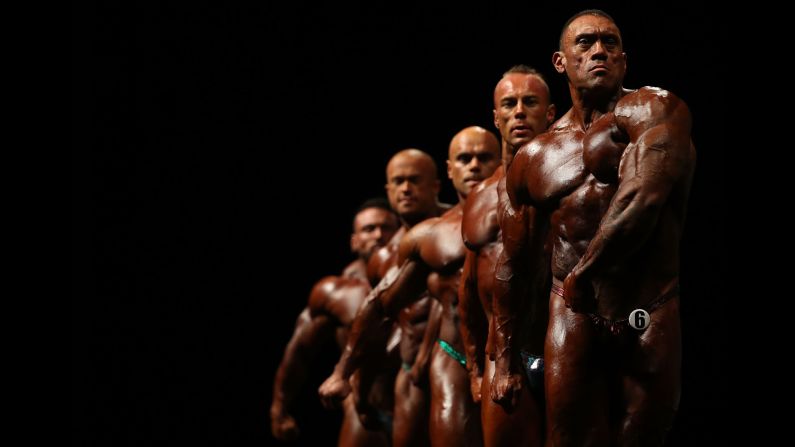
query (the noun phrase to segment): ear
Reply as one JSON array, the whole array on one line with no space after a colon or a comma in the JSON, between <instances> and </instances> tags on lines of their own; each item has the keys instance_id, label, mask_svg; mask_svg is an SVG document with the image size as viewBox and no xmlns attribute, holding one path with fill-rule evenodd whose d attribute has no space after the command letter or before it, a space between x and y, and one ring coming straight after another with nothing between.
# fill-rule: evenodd
<instances>
[{"instance_id":1,"label":"ear","mask_svg":"<svg viewBox=\"0 0 795 447\"><path fill-rule=\"evenodd\" d=\"M351 252L355 253L357 250L357 238L355 233L353 234L351 234L350 245Z\"/></svg>"},{"instance_id":2,"label":"ear","mask_svg":"<svg viewBox=\"0 0 795 447\"><path fill-rule=\"evenodd\" d=\"M495 127L499 130L500 128L500 126L498 118L496 109L493 109L493 118Z\"/></svg>"},{"instance_id":3,"label":"ear","mask_svg":"<svg viewBox=\"0 0 795 447\"><path fill-rule=\"evenodd\" d=\"M561 51L557 51L553 53L552 60L553 65L558 73L565 73L565 57Z\"/></svg>"},{"instance_id":4,"label":"ear","mask_svg":"<svg viewBox=\"0 0 795 447\"><path fill-rule=\"evenodd\" d=\"M556 106L553 104L549 104L546 111L547 127L553 123L556 115Z\"/></svg>"},{"instance_id":5,"label":"ear","mask_svg":"<svg viewBox=\"0 0 795 447\"><path fill-rule=\"evenodd\" d=\"M446 160L447 172L448 178L451 179L452 179L452 166L450 160Z\"/></svg>"}]
</instances>

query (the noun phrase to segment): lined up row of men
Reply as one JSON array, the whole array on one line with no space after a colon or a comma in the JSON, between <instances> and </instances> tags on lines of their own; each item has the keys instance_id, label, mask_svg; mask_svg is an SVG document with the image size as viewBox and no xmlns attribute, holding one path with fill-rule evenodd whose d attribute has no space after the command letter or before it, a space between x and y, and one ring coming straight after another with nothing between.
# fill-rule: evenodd
<instances>
[{"instance_id":1,"label":"lined up row of men","mask_svg":"<svg viewBox=\"0 0 795 447\"><path fill-rule=\"evenodd\" d=\"M324 278L315 286L277 372L271 415L273 435L283 439L294 437L298 430L288 410L317 340L337 330L343 354L330 377L320 386L319 395L326 406L342 404L345 414L338 445L488 445L661 445L677 411L680 389L679 244L695 160L687 105L671 93L651 86L629 91L621 86L627 65L620 32L611 16L599 10L585 10L565 22L553 60L556 71L567 76L573 107L552 125L556 112L546 83L536 71L522 65L505 72L494 90L494 122L503 142L482 127L467 127L450 142L447 170L460 199L453 208L438 202L439 183L433 158L415 148L398 152L387 165L387 194L392 210L366 203L355 216L351 245L360 257L339 277Z\"/></svg>"}]
</instances>

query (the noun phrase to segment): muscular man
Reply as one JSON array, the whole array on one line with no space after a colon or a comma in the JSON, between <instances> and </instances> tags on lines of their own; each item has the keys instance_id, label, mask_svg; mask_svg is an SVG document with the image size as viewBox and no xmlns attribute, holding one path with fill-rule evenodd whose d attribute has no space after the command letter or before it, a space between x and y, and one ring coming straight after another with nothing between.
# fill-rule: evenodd
<instances>
[{"instance_id":1,"label":"muscular man","mask_svg":"<svg viewBox=\"0 0 795 447\"><path fill-rule=\"evenodd\" d=\"M431 312L432 301L426 294L423 298L405 307L400 311L397 321L400 332L399 352L402 365L395 378L392 447L420 447L429 443L428 422L429 400L427 384L417 379L428 368L430 343L435 342L439 321L438 310ZM388 163L386 171L386 191L391 204L401 218L402 227L384 248L379 249L370 260L367 267L370 283L375 285L392 270L397 269L398 248L405 233L420 221L440 215L451 206L438 202L439 183L436 164L429 155L416 149L407 149L397 153ZM362 418L366 420L369 409L366 402L354 398Z\"/></svg>"},{"instance_id":2,"label":"muscular man","mask_svg":"<svg viewBox=\"0 0 795 447\"><path fill-rule=\"evenodd\" d=\"M321 394L327 399L346 397L350 389L347 379L368 353L382 350L388 327L386 323L393 320L401 308L418 299L425 289L442 304L442 312L438 341L433 347L429 378L431 395L431 411L430 426L431 444L435 446L481 445L480 427L474 403L469 392L469 382L458 324L457 303L458 282L465 255L465 249L461 235L462 204L471 190L499 166L499 145L493 134L479 127L470 127L458 133L450 143L448 173L457 191L461 202L439 218L430 219L415 226L402 240L399 249L399 270L383 279L371 294L357 316L348 343L334 372L321 387Z\"/></svg>"},{"instance_id":3,"label":"muscular man","mask_svg":"<svg viewBox=\"0 0 795 447\"><path fill-rule=\"evenodd\" d=\"M528 377L521 382L534 392L520 394L516 408L506 408L491 399L491 384L494 373L493 346L492 302L494 293L494 270L498 257L503 249L498 219L498 202L507 200L504 187L505 170L509 167L517 150L539 133L544 132L555 117L555 105L551 104L548 86L539 73L530 67L519 65L507 71L497 85L494 92L494 122L502 138L502 164L491 177L474 189L467 199L463 215L462 234L466 245L469 249L464 266L460 292L461 332L464 340L473 398L481 403L481 418L485 446L542 446L544 437L543 373L542 362L533 363L544 356L542 350L531 351L524 345ZM537 339L532 345L542 347L547 323L546 319L537 319L533 322L538 327L528 331Z\"/></svg>"},{"instance_id":4,"label":"muscular man","mask_svg":"<svg viewBox=\"0 0 795 447\"><path fill-rule=\"evenodd\" d=\"M335 337L340 346L344 345L349 327L358 308L371 289L366 280L366 263L374 251L386 244L398 229L397 217L384 199L372 199L365 202L354 217L350 248L357 254L356 260L346 267L342 276L330 276L322 279L313 287L307 306L298 317L293 335L287 345L275 377L272 404L270 410L272 435L281 440L295 439L299 433L298 427L290 412L294 405L296 396L306 376L317 351L327 341ZM385 433L365 430L361 425L353 407L353 402L350 398L343 406L344 412L342 428L339 437L339 446L372 445L389 445Z\"/></svg>"},{"instance_id":5,"label":"muscular man","mask_svg":"<svg viewBox=\"0 0 795 447\"><path fill-rule=\"evenodd\" d=\"M507 262L498 279L510 282L511 304L516 307L522 279L532 284L527 290L534 294L544 269L534 267L545 260L544 245L548 243L553 287L549 296L549 324L545 346L545 383L549 435L553 445L662 445L678 407L680 392L681 337L679 310L679 245L696 154L690 139L691 116L685 103L668 91L650 87L628 90L621 86L627 65L620 31L610 16L599 10L586 10L566 22L561 33L559 50L552 55L555 69L567 77L573 107L549 129L519 151L506 177L510 206L505 209L503 233L506 252L524 254ZM532 276L526 276L515 269L524 265Z\"/></svg>"}]
</instances>

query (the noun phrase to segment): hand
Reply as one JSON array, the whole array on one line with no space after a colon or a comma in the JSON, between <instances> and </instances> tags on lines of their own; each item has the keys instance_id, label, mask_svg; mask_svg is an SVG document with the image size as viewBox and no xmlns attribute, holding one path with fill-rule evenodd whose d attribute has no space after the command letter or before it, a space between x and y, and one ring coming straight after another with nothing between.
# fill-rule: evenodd
<instances>
[{"instance_id":1,"label":"hand","mask_svg":"<svg viewBox=\"0 0 795 447\"><path fill-rule=\"evenodd\" d=\"M523 386L523 380L521 375L499 367L496 367L493 379L491 383L491 397L493 401L501 405L508 411L512 409L517 405L520 392Z\"/></svg>"},{"instance_id":2,"label":"hand","mask_svg":"<svg viewBox=\"0 0 795 447\"><path fill-rule=\"evenodd\" d=\"M476 403L480 403L482 396L481 397L482 389L482 374L478 371L470 371L470 389L473 400Z\"/></svg>"},{"instance_id":3,"label":"hand","mask_svg":"<svg viewBox=\"0 0 795 447\"><path fill-rule=\"evenodd\" d=\"M408 373L409 380L416 386L420 386L422 384L423 380L427 379L427 362L419 361L421 362L415 362L414 364Z\"/></svg>"},{"instance_id":4,"label":"hand","mask_svg":"<svg viewBox=\"0 0 795 447\"><path fill-rule=\"evenodd\" d=\"M590 281L577 274L575 268L566 277L563 284L563 297L568 308L577 313L590 313L596 311L596 300L592 285Z\"/></svg>"},{"instance_id":5,"label":"hand","mask_svg":"<svg viewBox=\"0 0 795 447\"><path fill-rule=\"evenodd\" d=\"M292 441L298 438L300 431L296 422L293 417L285 412L271 409L271 431L273 436L277 439L284 441Z\"/></svg>"},{"instance_id":6,"label":"hand","mask_svg":"<svg viewBox=\"0 0 795 447\"><path fill-rule=\"evenodd\" d=\"M341 375L335 372L325 380L318 389L321 401L327 409L339 408L341 403L351 392L351 387L348 380L343 379Z\"/></svg>"}]
</instances>

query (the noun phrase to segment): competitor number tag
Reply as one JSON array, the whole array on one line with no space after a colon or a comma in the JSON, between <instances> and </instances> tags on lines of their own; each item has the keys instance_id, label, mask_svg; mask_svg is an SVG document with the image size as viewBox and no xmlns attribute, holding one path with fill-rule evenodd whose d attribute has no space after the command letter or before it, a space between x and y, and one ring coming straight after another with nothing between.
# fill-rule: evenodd
<instances>
[{"instance_id":1,"label":"competitor number tag","mask_svg":"<svg viewBox=\"0 0 795 447\"><path fill-rule=\"evenodd\" d=\"M645 330L649 326L650 322L650 315L646 310L642 309L636 309L630 313L628 320L629 325L633 328L637 330Z\"/></svg>"}]
</instances>

